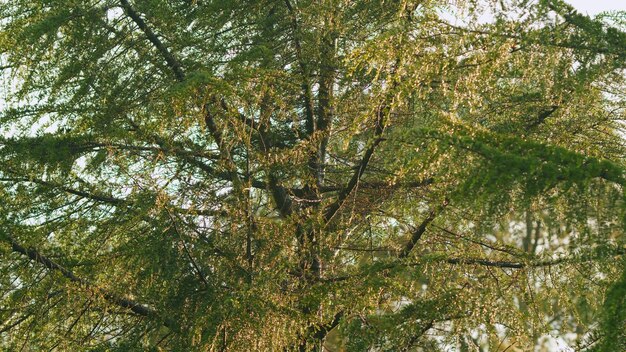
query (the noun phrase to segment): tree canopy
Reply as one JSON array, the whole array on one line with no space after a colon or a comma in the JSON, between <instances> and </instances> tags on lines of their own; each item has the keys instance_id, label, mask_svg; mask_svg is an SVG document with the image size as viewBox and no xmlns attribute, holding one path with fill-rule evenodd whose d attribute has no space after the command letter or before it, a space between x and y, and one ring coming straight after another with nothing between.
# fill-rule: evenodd
<instances>
[{"instance_id":1,"label":"tree canopy","mask_svg":"<svg viewBox=\"0 0 626 352\"><path fill-rule=\"evenodd\" d=\"M591 19L560 0L40 0L4 0L0 2L0 61L2 80L0 114L0 349L14 351L270 351L274 350L325 351L517 351L568 346L585 351L622 351L626 349L626 205L624 201L626 147L623 122L626 111L626 13L604 13Z\"/></svg>"}]
</instances>

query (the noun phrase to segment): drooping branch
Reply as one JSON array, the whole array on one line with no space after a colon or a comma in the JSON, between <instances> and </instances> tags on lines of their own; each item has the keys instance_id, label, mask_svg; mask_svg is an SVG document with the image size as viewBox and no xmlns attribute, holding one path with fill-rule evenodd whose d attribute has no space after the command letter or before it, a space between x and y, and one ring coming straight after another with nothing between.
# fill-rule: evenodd
<instances>
[{"instance_id":1,"label":"drooping branch","mask_svg":"<svg viewBox=\"0 0 626 352\"><path fill-rule=\"evenodd\" d=\"M132 299L114 294L96 286L87 280L76 275L70 270L61 265L44 255L39 251L33 248L28 248L20 244L9 235L5 233L2 238L11 245L12 251L21 254L51 270L59 272L67 279L72 282L81 286L89 291L100 295L107 301L114 305L131 311L135 314L143 317L162 321L163 325L174 331L178 330L178 324L170 318L164 318L154 309L146 305L140 303Z\"/></svg>"},{"instance_id":2,"label":"drooping branch","mask_svg":"<svg viewBox=\"0 0 626 352\"><path fill-rule=\"evenodd\" d=\"M218 156L212 153L199 151L185 150L185 148L173 146L169 148L164 148L156 146L148 146L134 145L122 143L89 143L86 147L95 148L106 148L142 152L148 152L168 154L176 156L182 155L216 160Z\"/></svg>"},{"instance_id":3,"label":"drooping branch","mask_svg":"<svg viewBox=\"0 0 626 352\"><path fill-rule=\"evenodd\" d=\"M120 205L128 202L125 199L117 198L105 195L93 193L88 192L67 187L39 179L22 177L1 177L0 182L28 182L51 188L62 190L64 192L78 196L82 198L90 199L98 202L105 203L113 205Z\"/></svg>"},{"instance_id":4,"label":"drooping branch","mask_svg":"<svg viewBox=\"0 0 626 352\"><path fill-rule=\"evenodd\" d=\"M551 0L546 2L549 9L564 17L565 22L575 27L596 40L601 44L588 45L576 43L567 43L562 46L580 49L589 50L598 54L618 55L623 60L626 56L626 50L623 48L626 43L626 33L614 27L606 26L602 23L578 12L572 5L560 0Z\"/></svg>"},{"instance_id":5,"label":"drooping branch","mask_svg":"<svg viewBox=\"0 0 626 352\"><path fill-rule=\"evenodd\" d=\"M27 183L33 183L38 185L70 194L75 195L81 198L88 199L97 202L117 206L132 206L134 201L127 199L117 198L67 187L62 185L39 179L15 176L17 177L1 177L0 182ZM173 210L178 214L185 214L203 216L226 216L227 213L221 209L197 209L181 207L174 207ZM264 188L265 184L258 181L251 181L253 187L260 188Z\"/></svg>"}]
</instances>

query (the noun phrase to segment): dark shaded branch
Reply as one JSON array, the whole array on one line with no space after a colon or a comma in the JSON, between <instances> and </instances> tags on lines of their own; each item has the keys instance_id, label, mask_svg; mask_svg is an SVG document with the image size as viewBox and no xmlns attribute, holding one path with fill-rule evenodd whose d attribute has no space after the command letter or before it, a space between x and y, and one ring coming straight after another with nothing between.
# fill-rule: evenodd
<instances>
[{"instance_id":1,"label":"dark shaded branch","mask_svg":"<svg viewBox=\"0 0 626 352\"><path fill-rule=\"evenodd\" d=\"M172 228L179 238L179 239L183 246L183 248L192 266L196 272L198 276L205 286L208 286L209 284L203 272L192 255L188 247L186 242L183 237L176 224L176 221L168 209L165 209L170 220L172 225Z\"/></svg>"},{"instance_id":2,"label":"dark shaded branch","mask_svg":"<svg viewBox=\"0 0 626 352\"><path fill-rule=\"evenodd\" d=\"M320 41L320 46L319 50L320 54L318 88L318 109L317 128L321 134L316 157L313 161L315 164L312 170L316 178L318 187L324 183L325 173L325 162L330 129L331 129L334 111L333 106L335 78L336 77L335 48L335 42L337 34L334 28L334 19L332 14L324 22L325 31Z\"/></svg>"},{"instance_id":3,"label":"dark shaded branch","mask_svg":"<svg viewBox=\"0 0 626 352\"><path fill-rule=\"evenodd\" d=\"M468 236L461 235L446 228L442 227L432 224L431 226L447 234L467 241L487 248L491 250L496 251L502 252L514 256L519 256L520 254L512 248L504 247L498 247L472 238Z\"/></svg>"},{"instance_id":4,"label":"dark shaded branch","mask_svg":"<svg viewBox=\"0 0 626 352\"><path fill-rule=\"evenodd\" d=\"M205 152L197 151L187 150L180 148L175 147L171 148L156 146L144 146L134 145L119 143L89 143L84 147L95 148L109 148L123 150L136 151L140 152L142 151L168 154L176 156L182 155L203 158L214 160L218 159L217 155Z\"/></svg>"},{"instance_id":5,"label":"dark shaded branch","mask_svg":"<svg viewBox=\"0 0 626 352\"><path fill-rule=\"evenodd\" d=\"M35 249L24 247L7 234L4 234L4 238L11 246L13 251L23 255L51 270L59 272L70 281L79 285L92 292L99 294L107 301L119 307L128 309L139 316L154 319L158 319L163 321L163 325L173 330L178 330L177 324L169 319L160 319L158 312L152 308L131 299L119 296L97 287L85 279L76 276L73 272L45 256Z\"/></svg>"},{"instance_id":6,"label":"dark shaded branch","mask_svg":"<svg viewBox=\"0 0 626 352\"><path fill-rule=\"evenodd\" d=\"M324 214L324 218L325 222L329 222L335 215L358 184L367 167L376 148L382 140L381 137L385 129L387 116L389 112L389 106L385 103L378 108L377 114L375 135L375 139L366 151L357 167L355 172L346 186L339 194L337 200L327 208Z\"/></svg>"},{"instance_id":7,"label":"dark shaded branch","mask_svg":"<svg viewBox=\"0 0 626 352\"><path fill-rule=\"evenodd\" d=\"M363 252L382 252L391 253L396 252L395 250L387 247L366 248L360 247L342 246L338 246L336 247L332 247L333 249L340 250L350 251Z\"/></svg>"},{"instance_id":8,"label":"dark shaded branch","mask_svg":"<svg viewBox=\"0 0 626 352\"><path fill-rule=\"evenodd\" d=\"M296 52L296 56L302 76L302 98L304 103L307 133L312 136L316 129L316 123L314 117L314 110L311 86L309 80L309 70L303 58L301 45L298 34L299 28L296 16L295 10L289 0L285 0L285 4L292 18L291 23L294 45Z\"/></svg>"},{"instance_id":9,"label":"dark shaded branch","mask_svg":"<svg viewBox=\"0 0 626 352\"><path fill-rule=\"evenodd\" d=\"M117 198L104 195L96 194L67 187L59 185L53 183L38 179L22 177L2 177L0 180L2 182L28 182L41 185L47 187L59 189L67 193L75 195L83 198L90 199L96 201L113 205L120 205L128 202L124 199Z\"/></svg>"},{"instance_id":10,"label":"dark shaded branch","mask_svg":"<svg viewBox=\"0 0 626 352\"><path fill-rule=\"evenodd\" d=\"M552 39L548 40L540 39L536 36L532 35L522 35L514 33L504 33L460 27L441 20L440 23L456 30L460 32L494 36L522 41L530 45L535 44L554 47L578 50L582 50L598 54L615 55L624 57L626 54L623 50L623 45L620 47L619 45L610 47L605 45L603 46L583 44L582 42L564 41L559 42ZM580 23L573 23L578 19L567 14L562 16L567 20L563 23L573 25L581 28ZM557 7L549 6L556 13L560 14L563 10ZM584 21L590 21L586 23L591 23L592 20L585 16L578 14L574 12L577 16L584 17ZM589 34L599 38L604 36L604 32L593 34ZM555 28L549 28L551 34L550 37L554 37ZM512 53L520 50L525 47L521 46L510 51ZM459 67L478 66L478 64L456 66ZM494 61L489 60L481 63L481 64ZM579 29L585 31L584 27ZM448 34L455 34L453 31ZM537 30L541 31L542 29Z\"/></svg>"},{"instance_id":11,"label":"dark shaded branch","mask_svg":"<svg viewBox=\"0 0 626 352\"><path fill-rule=\"evenodd\" d=\"M158 37L134 9L127 0L120 0L120 4L125 12L146 36L148 40L152 43L162 56L174 74L178 81L184 81L185 77L181 64L160 40Z\"/></svg>"},{"instance_id":12,"label":"dark shaded branch","mask_svg":"<svg viewBox=\"0 0 626 352\"><path fill-rule=\"evenodd\" d=\"M287 191L287 189L280 185L275 177L270 175L268 185L270 191L274 200L277 209L283 217L287 217L291 215L293 211L293 202Z\"/></svg>"},{"instance_id":13,"label":"dark shaded branch","mask_svg":"<svg viewBox=\"0 0 626 352\"><path fill-rule=\"evenodd\" d=\"M344 310L338 312L333 316L332 320L327 323L322 325L315 328L315 332L312 337L317 340L323 340L328 334L331 331L337 326L338 326L342 319L344 315Z\"/></svg>"},{"instance_id":14,"label":"dark shaded branch","mask_svg":"<svg viewBox=\"0 0 626 352\"><path fill-rule=\"evenodd\" d=\"M188 154L184 153L182 154L178 154L180 158L189 164L194 166L205 172L207 175L217 177L223 180L227 181L231 180L231 174L227 172L219 172L213 167L195 158L195 156ZM153 143L157 144L160 148L166 150L170 150L168 143L163 138L158 135L146 132L137 124L129 118L126 118L127 121L135 131L142 135L148 139Z\"/></svg>"},{"instance_id":15,"label":"dark shaded branch","mask_svg":"<svg viewBox=\"0 0 626 352\"><path fill-rule=\"evenodd\" d=\"M408 352L423 335L434 326L434 320L431 320L415 334L413 335L407 343L402 350L402 352Z\"/></svg>"},{"instance_id":16,"label":"dark shaded branch","mask_svg":"<svg viewBox=\"0 0 626 352\"><path fill-rule=\"evenodd\" d=\"M448 264L452 264L454 265L458 264L477 265L485 266L490 267L507 268L514 269L521 269L530 265L522 262L500 261L492 261L483 259L471 258L450 258L445 260ZM540 264L531 266L535 267L546 266L558 264L561 262L559 261L552 262L544 262Z\"/></svg>"},{"instance_id":17,"label":"dark shaded branch","mask_svg":"<svg viewBox=\"0 0 626 352\"><path fill-rule=\"evenodd\" d=\"M4 333L10 330L19 325L29 318L35 314L34 312L29 312L22 315L22 316L12 323L6 325L0 328L0 334Z\"/></svg>"},{"instance_id":18,"label":"dark shaded branch","mask_svg":"<svg viewBox=\"0 0 626 352\"><path fill-rule=\"evenodd\" d=\"M538 114L537 118L526 127L529 128L534 128L538 126L543 123L549 117L555 112L556 112L559 107L560 106L554 105L553 105Z\"/></svg>"},{"instance_id":19,"label":"dark shaded branch","mask_svg":"<svg viewBox=\"0 0 626 352\"><path fill-rule=\"evenodd\" d=\"M359 182L359 189L384 190L388 189L407 188L418 188L422 187L427 186L433 183L434 179L430 178L421 181L407 182L396 183L391 185L385 182ZM321 193L325 193L342 191L346 187L334 186L322 186L319 190ZM291 191L297 196L301 196L304 194L302 189L295 189Z\"/></svg>"},{"instance_id":20,"label":"dark shaded branch","mask_svg":"<svg viewBox=\"0 0 626 352\"><path fill-rule=\"evenodd\" d=\"M91 299L89 299L77 317L75 318L66 331L64 335L65 336L67 337L71 332L84 315L90 308L92 303Z\"/></svg>"},{"instance_id":21,"label":"dark shaded branch","mask_svg":"<svg viewBox=\"0 0 626 352\"><path fill-rule=\"evenodd\" d=\"M345 312L341 310L335 314L330 321L324 324L314 324L309 326L305 334L299 342L298 351L307 351L307 342L310 338L316 341L322 341L334 328L338 326L344 316Z\"/></svg>"},{"instance_id":22,"label":"dark shaded branch","mask_svg":"<svg viewBox=\"0 0 626 352\"><path fill-rule=\"evenodd\" d=\"M626 254L626 249L618 247L605 253L594 253L589 255L583 256L562 257L557 259L538 261L519 262L507 261L494 261L478 258L449 258L444 261L450 264L457 265L455 264L478 265L491 267L517 269L549 267L556 265L571 263L581 263L599 259L605 256L617 256Z\"/></svg>"},{"instance_id":23,"label":"dark shaded branch","mask_svg":"<svg viewBox=\"0 0 626 352\"><path fill-rule=\"evenodd\" d=\"M606 257L613 257L626 254L626 248L617 247L608 250L592 253L582 256L572 256L546 260L512 261L508 261L492 260L480 258L437 258L429 261L436 262L445 263L453 265L475 265L505 269L532 269L572 263L583 263L588 262ZM373 273L369 272L363 272L357 274L351 275L332 277L320 280L324 282L331 283L346 281L355 278L359 278ZM408 263L399 261L395 261L386 265L381 265L376 271L385 271L399 266L414 267L423 265L423 262L414 262Z\"/></svg>"},{"instance_id":24,"label":"dark shaded branch","mask_svg":"<svg viewBox=\"0 0 626 352\"><path fill-rule=\"evenodd\" d=\"M398 256L400 258L406 258L410 253L414 247L421 238L427 227L441 212L449 203L448 199L445 199L442 205L435 210L432 210L427 217L422 222L413 232L410 240L408 241L403 250Z\"/></svg>"}]
</instances>

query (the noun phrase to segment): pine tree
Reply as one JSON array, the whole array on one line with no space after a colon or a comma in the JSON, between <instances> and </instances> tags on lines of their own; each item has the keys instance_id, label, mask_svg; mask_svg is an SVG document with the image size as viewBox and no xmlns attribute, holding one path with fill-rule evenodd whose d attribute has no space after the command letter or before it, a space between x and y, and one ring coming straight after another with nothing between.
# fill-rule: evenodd
<instances>
[{"instance_id":1,"label":"pine tree","mask_svg":"<svg viewBox=\"0 0 626 352\"><path fill-rule=\"evenodd\" d=\"M578 349L622 350L626 344L624 233L626 227L623 120L626 97L626 16L621 12L585 17L560 0L524 1L357 0L88 0L0 1L0 64L2 71L0 178L0 347L5 350L184 351L344 351L528 350L558 338Z\"/></svg>"}]
</instances>

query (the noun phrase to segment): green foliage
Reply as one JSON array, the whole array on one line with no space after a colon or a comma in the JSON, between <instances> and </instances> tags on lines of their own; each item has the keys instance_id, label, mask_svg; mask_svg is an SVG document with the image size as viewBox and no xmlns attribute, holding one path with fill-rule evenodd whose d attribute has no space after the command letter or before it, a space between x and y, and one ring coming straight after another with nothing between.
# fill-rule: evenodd
<instances>
[{"instance_id":1,"label":"green foliage","mask_svg":"<svg viewBox=\"0 0 626 352\"><path fill-rule=\"evenodd\" d=\"M435 130L418 130L413 133L415 140L426 140L433 139L439 143L475 154L485 161L481 165L480 170L473 172L467 180L461 187L459 196L464 197L485 192L500 192L504 189L513 189L512 183L520 183L527 197L531 199L546 192L560 183L565 183L565 189L575 185L585 189L591 180L598 178L611 182L624 187L624 167L613 162L583 155L558 146L551 146L514 137L502 136L487 132L467 132L460 129L448 135Z\"/></svg>"},{"instance_id":2,"label":"green foliage","mask_svg":"<svg viewBox=\"0 0 626 352\"><path fill-rule=\"evenodd\" d=\"M620 279L612 285L607 292L604 304L602 318L600 327L600 331L602 335L599 344L593 347L593 351L616 351L626 349L626 271L624 271Z\"/></svg>"},{"instance_id":3,"label":"green foliage","mask_svg":"<svg viewBox=\"0 0 626 352\"><path fill-rule=\"evenodd\" d=\"M134 1L130 0L46 1L0 1L0 56L2 81L0 163L0 350L187 351L343 351L531 350L548 346L550 335L571 344L598 350L620 350L624 335L624 230L626 226L623 126L625 94L624 13L605 14L593 19L579 14L563 1L418 1L260 0ZM491 24L476 20L486 13L497 14Z\"/></svg>"}]
</instances>

